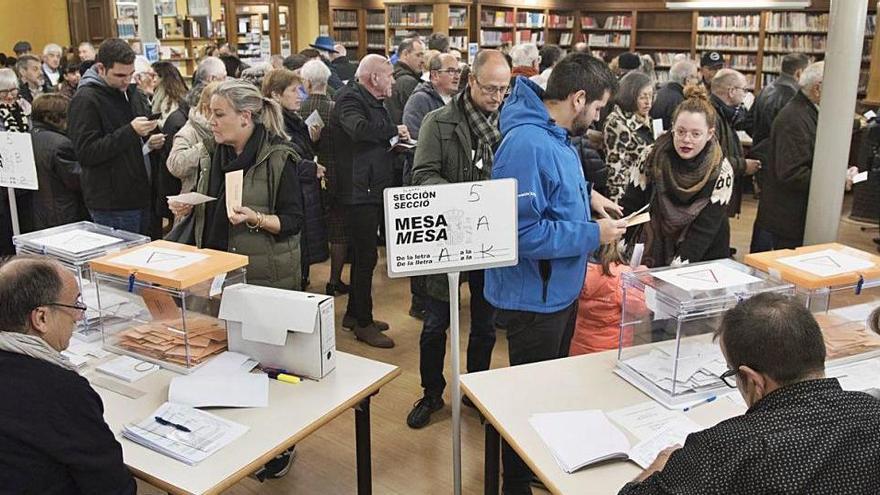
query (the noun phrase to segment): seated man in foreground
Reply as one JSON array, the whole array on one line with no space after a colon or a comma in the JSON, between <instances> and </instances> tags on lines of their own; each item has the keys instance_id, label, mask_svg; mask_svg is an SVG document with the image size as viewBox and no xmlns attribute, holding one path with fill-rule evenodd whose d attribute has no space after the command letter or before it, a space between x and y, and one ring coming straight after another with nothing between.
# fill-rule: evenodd
<instances>
[{"instance_id":1,"label":"seated man in foreground","mask_svg":"<svg viewBox=\"0 0 880 495\"><path fill-rule=\"evenodd\" d=\"M135 494L135 482L123 463L121 447L103 419L103 404L97 393L60 352L68 347L74 326L85 310L74 275L56 262L41 258L18 257L5 262L0 267L0 403L0 493L118 495Z\"/></svg>"},{"instance_id":2,"label":"seated man in foreground","mask_svg":"<svg viewBox=\"0 0 880 495\"><path fill-rule=\"evenodd\" d=\"M689 435L684 446L664 450L649 468L620 491L620 495L666 494L877 494L880 486L880 401L865 393L842 390L836 378L825 378L824 368L826 352L820 328L810 312L795 300L765 292L743 302L726 313L716 334L729 369L722 377L729 386L738 388L749 408L744 415L728 419L709 429Z\"/></svg>"}]
</instances>

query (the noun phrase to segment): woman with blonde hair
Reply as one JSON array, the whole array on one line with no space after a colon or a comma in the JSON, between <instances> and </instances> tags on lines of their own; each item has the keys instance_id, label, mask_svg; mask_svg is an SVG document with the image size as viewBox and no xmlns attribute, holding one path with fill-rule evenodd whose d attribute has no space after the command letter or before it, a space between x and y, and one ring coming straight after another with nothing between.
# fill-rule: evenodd
<instances>
[{"instance_id":1,"label":"woman with blonde hair","mask_svg":"<svg viewBox=\"0 0 880 495\"><path fill-rule=\"evenodd\" d=\"M220 83L215 81L205 86L200 96L196 107L190 109L187 122L174 137L172 146L167 159L166 165L170 173L181 181L180 193L190 192L195 188L199 170L206 168L210 162L210 156L208 152L209 143L213 140L209 120L211 113L210 106L211 98Z\"/></svg>"},{"instance_id":2,"label":"woman with blonde hair","mask_svg":"<svg viewBox=\"0 0 880 495\"><path fill-rule=\"evenodd\" d=\"M220 83L210 101L210 121L214 144L208 144L209 161L206 168L200 170L196 191L214 197L215 201L193 207L172 202L171 206L177 216L193 211L196 246L243 254L249 257L248 283L291 290L300 289L300 232L303 221L302 195L297 174L297 155L287 141L288 137L284 130L281 107L273 99L263 97L252 84L237 79ZM243 177L241 188L242 206L238 207L227 217L225 179L229 173L241 173Z\"/></svg>"}]
</instances>

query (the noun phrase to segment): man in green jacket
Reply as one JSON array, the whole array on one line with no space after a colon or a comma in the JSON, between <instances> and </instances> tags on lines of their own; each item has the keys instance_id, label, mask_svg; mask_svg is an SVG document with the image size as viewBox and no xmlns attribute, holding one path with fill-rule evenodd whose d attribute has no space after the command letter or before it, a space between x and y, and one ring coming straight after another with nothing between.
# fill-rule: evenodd
<instances>
[{"instance_id":1,"label":"man in green jacket","mask_svg":"<svg viewBox=\"0 0 880 495\"><path fill-rule=\"evenodd\" d=\"M419 131L419 144L415 154L412 180L414 185L429 185L490 180L494 153L501 140L501 135L498 129L498 111L506 94L511 76L510 68L503 54L496 50L482 50L476 56L469 76L468 87L445 106L426 115ZM446 384L443 374L446 345L446 332L450 323L447 279L445 275L428 276L424 323L420 339L420 371L424 397L416 402L406 421L411 428L421 428L428 424L431 414L444 407L442 394ZM483 371L489 368L495 337L493 323L493 309L483 296L483 270L477 270L465 274L470 288L471 322L467 358L467 372Z\"/></svg>"}]
</instances>

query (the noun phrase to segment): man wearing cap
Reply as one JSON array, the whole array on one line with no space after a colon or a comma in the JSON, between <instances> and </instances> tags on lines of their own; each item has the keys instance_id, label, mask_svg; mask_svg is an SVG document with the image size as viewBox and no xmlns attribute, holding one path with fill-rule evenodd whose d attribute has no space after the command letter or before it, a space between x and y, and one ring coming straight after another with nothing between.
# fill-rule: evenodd
<instances>
[{"instance_id":1,"label":"man wearing cap","mask_svg":"<svg viewBox=\"0 0 880 495\"><path fill-rule=\"evenodd\" d=\"M321 59L331 72L330 78L328 80L328 84L334 91L340 89L344 84L338 73L336 68L330 62L331 55L338 53L334 46L334 42L332 38L328 36L318 36L313 44L308 45L317 50L321 56Z\"/></svg>"},{"instance_id":2,"label":"man wearing cap","mask_svg":"<svg viewBox=\"0 0 880 495\"><path fill-rule=\"evenodd\" d=\"M641 58L635 53L627 52L622 54L618 58L618 68L617 75L619 80L621 78L631 71L639 69L641 65Z\"/></svg>"},{"instance_id":3,"label":"man wearing cap","mask_svg":"<svg viewBox=\"0 0 880 495\"><path fill-rule=\"evenodd\" d=\"M700 65L700 73L703 84L710 93L711 90L711 82L718 70L724 67L724 60L720 53L716 51L710 51L704 53L701 58Z\"/></svg>"}]
</instances>

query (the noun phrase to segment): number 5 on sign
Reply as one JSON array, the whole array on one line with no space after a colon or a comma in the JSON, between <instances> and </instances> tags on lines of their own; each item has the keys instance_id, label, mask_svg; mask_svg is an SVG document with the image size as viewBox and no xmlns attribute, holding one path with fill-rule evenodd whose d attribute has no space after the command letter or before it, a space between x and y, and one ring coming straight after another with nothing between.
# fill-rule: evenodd
<instances>
[{"instance_id":1,"label":"number 5 on sign","mask_svg":"<svg viewBox=\"0 0 880 495\"><path fill-rule=\"evenodd\" d=\"M391 188L385 190L386 252L389 277L397 277L456 272L514 265L517 263L517 219L516 202L517 188L515 178L487 181L440 185Z\"/></svg>"}]
</instances>

